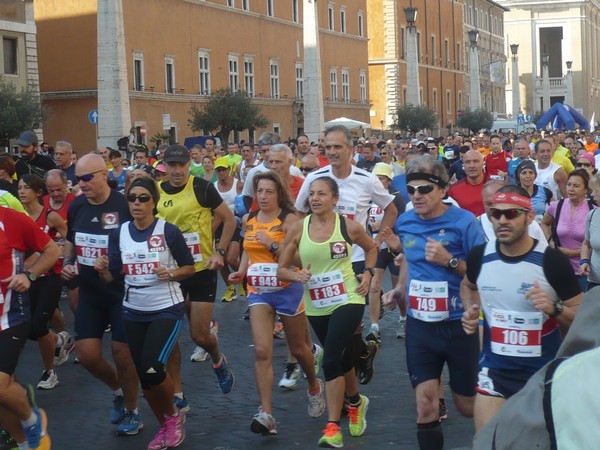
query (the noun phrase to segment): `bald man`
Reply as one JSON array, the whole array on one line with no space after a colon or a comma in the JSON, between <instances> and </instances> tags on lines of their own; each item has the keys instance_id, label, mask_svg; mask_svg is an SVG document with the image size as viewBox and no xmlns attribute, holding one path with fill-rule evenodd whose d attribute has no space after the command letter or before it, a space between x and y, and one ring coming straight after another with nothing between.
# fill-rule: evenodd
<instances>
[{"instance_id":1,"label":"bald man","mask_svg":"<svg viewBox=\"0 0 600 450\"><path fill-rule=\"evenodd\" d=\"M79 267L80 295L75 318L76 350L79 361L86 369L113 391L113 405L111 413L111 422L118 425L117 434L126 435L136 434L143 426L137 411L138 381L127 343L123 325L121 304L124 296L123 283L116 280L107 284L102 281L93 266L97 257L107 254L109 234L122 223L131 219L127 202L124 196L109 187L106 163L102 156L95 154L87 154L76 163L75 174L82 194L74 199L69 206L67 218L68 232L62 276L65 281L72 281L77 276L76 259ZM112 351L115 367L102 356L102 338L106 328L111 325Z\"/></svg>"},{"instance_id":2,"label":"bald man","mask_svg":"<svg viewBox=\"0 0 600 450\"><path fill-rule=\"evenodd\" d=\"M481 193L486 181L486 177L483 170L483 156L478 150L470 150L465 155L463 159L463 166L467 177L463 180L456 183L450 188L449 195L458 203L460 207L471 212L476 216L481 216L485 211Z\"/></svg>"}]
</instances>

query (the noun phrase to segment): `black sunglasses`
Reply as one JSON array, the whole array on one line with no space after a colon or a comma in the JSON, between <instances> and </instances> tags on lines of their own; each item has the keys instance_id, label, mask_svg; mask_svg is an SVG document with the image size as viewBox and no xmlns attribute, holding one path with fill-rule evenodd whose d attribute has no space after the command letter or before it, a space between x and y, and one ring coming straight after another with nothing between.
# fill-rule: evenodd
<instances>
[{"instance_id":1,"label":"black sunglasses","mask_svg":"<svg viewBox=\"0 0 600 450\"><path fill-rule=\"evenodd\" d=\"M144 203L149 202L152 198L152 196L145 194L136 195L134 194L128 194L126 198L127 198L128 202L134 203L137 199L138 200L142 203Z\"/></svg>"},{"instance_id":2,"label":"black sunglasses","mask_svg":"<svg viewBox=\"0 0 600 450\"><path fill-rule=\"evenodd\" d=\"M499 221L504 214L507 220L512 220L521 215L529 210L521 209L517 208L505 209L490 208L490 212L493 218Z\"/></svg>"},{"instance_id":3,"label":"black sunglasses","mask_svg":"<svg viewBox=\"0 0 600 450\"><path fill-rule=\"evenodd\" d=\"M299 170L302 172L313 172L311 171L318 169L315 167L316 168L306 167L299 167Z\"/></svg>"},{"instance_id":4,"label":"black sunglasses","mask_svg":"<svg viewBox=\"0 0 600 450\"><path fill-rule=\"evenodd\" d=\"M432 192L434 188L435 184L423 184L421 185L417 185L415 186L411 185L407 185L407 191L409 195L414 195L418 190L419 194L424 195Z\"/></svg>"},{"instance_id":5,"label":"black sunglasses","mask_svg":"<svg viewBox=\"0 0 600 450\"><path fill-rule=\"evenodd\" d=\"M583 167L588 168L592 166L592 164L590 163L578 163L577 162L576 167L581 168Z\"/></svg>"},{"instance_id":6,"label":"black sunglasses","mask_svg":"<svg viewBox=\"0 0 600 450\"><path fill-rule=\"evenodd\" d=\"M94 172L89 173L79 176L75 176L76 180L79 182L83 181L84 182L89 182L93 179L95 174L101 172L106 169L102 169Z\"/></svg>"}]
</instances>

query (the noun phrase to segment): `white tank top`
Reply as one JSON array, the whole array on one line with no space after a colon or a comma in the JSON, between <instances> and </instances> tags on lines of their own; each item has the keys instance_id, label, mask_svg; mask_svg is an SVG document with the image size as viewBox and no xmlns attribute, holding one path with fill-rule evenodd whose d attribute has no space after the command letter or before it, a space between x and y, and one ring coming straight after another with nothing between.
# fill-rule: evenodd
<instances>
[{"instance_id":1,"label":"white tank top","mask_svg":"<svg viewBox=\"0 0 600 450\"><path fill-rule=\"evenodd\" d=\"M215 187L219 193L221 197L232 213L234 213L235 207L235 199L237 195L237 189L238 179L234 178L231 189L227 192L223 192L219 190L218 181L214 182Z\"/></svg>"},{"instance_id":2,"label":"white tank top","mask_svg":"<svg viewBox=\"0 0 600 450\"><path fill-rule=\"evenodd\" d=\"M540 169L536 162L537 172L537 176L534 184L548 188L552 193L554 200L558 200L562 198L558 184L553 177L555 173L561 166L553 162L551 162L549 166L544 169Z\"/></svg>"}]
</instances>

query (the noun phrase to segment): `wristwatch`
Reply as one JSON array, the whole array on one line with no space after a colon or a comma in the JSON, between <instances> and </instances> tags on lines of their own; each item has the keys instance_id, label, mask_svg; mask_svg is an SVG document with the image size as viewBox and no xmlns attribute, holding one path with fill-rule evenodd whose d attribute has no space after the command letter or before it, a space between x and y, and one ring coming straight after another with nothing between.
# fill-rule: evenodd
<instances>
[{"instance_id":1,"label":"wristwatch","mask_svg":"<svg viewBox=\"0 0 600 450\"><path fill-rule=\"evenodd\" d=\"M225 256L226 252L226 249L220 248L216 248L216 252L218 252L221 256Z\"/></svg>"},{"instance_id":2,"label":"wristwatch","mask_svg":"<svg viewBox=\"0 0 600 450\"><path fill-rule=\"evenodd\" d=\"M38 277L34 273L27 271L24 272L24 273L31 282L32 282L36 281Z\"/></svg>"},{"instance_id":3,"label":"wristwatch","mask_svg":"<svg viewBox=\"0 0 600 450\"><path fill-rule=\"evenodd\" d=\"M371 275L371 277L374 277L375 273L373 268L365 268L365 272L369 272Z\"/></svg>"},{"instance_id":4,"label":"wristwatch","mask_svg":"<svg viewBox=\"0 0 600 450\"><path fill-rule=\"evenodd\" d=\"M453 257L448 261L447 266L449 269L454 270L458 267L459 263L459 259L457 257Z\"/></svg>"},{"instance_id":5,"label":"wristwatch","mask_svg":"<svg viewBox=\"0 0 600 450\"><path fill-rule=\"evenodd\" d=\"M276 254L280 247L279 243L275 242L272 242L272 243L269 250L272 254Z\"/></svg>"},{"instance_id":6,"label":"wristwatch","mask_svg":"<svg viewBox=\"0 0 600 450\"><path fill-rule=\"evenodd\" d=\"M563 306L562 302L558 301L555 301L554 303L553 301L554 311L548 316L554 318L560 315L563 311Z\"/></svg>"}]
</instances>

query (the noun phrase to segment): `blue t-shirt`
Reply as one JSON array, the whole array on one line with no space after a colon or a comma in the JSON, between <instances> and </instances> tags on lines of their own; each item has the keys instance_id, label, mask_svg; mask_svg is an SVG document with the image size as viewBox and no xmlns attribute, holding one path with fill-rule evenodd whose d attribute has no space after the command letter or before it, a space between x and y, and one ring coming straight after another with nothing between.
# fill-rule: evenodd
<instances>
[{"instance_id":1,"label":"blue t-shirt","mask_svg":"<svg viewBox=\"0 0 600 450\"><path fill-rule=\"evenodd\" d=\"M472 213L454 206L450 205L446 211L440 216L430 220L423 220L412 210L406 212L398 218L394 227L395 233L400 237L408 265L407 299L411 280L434 282L444 281L448 282L448 304L450 320L460 320L464 311L462 305L459 290L462 279L454 270L425 261L425 246L429 237L441 242L451 255L465 261L472 248L485 242L485 236L479 222ZM413 316L409 301L408 315Z\"/></svg>"},{"instance_id":2,"label":"blue t-shirt","mask_svg":"<svg viewBox=\"0 0 600 450\"><path fill-rule=\"evenodd\" d=\"M390 189L398 192L402 197L407 204L411 201L406 187L406 173L402 173L402 174L395 176L392 180Z\"/></svg>"},{"instance_id":3,"label":"blue t-shirt","mask_svg":"<svg viewBox=\"0 0 600 450\"><path fill-rule=\"evenodd\" d=\"M118 185L118 190L123 190L125 185L126 179L127 170L124 169L120 175L119 176L115 176L113 170L109 170L109 179L112 179L117 181Z\"/></svg>"},{"instance_id":4,"label":"blue t-shirt","mask_svg":"<svg viewBox=\"0 0 600 450\"><path fill-rule=\"evenodd\" d=\"M523 159L519 158L512 158L508 163L508 172L510 179L510 184L516 184L515 176L516 168L518 167L519 163L523 161Z\"/></svg>"}]
</instances>

